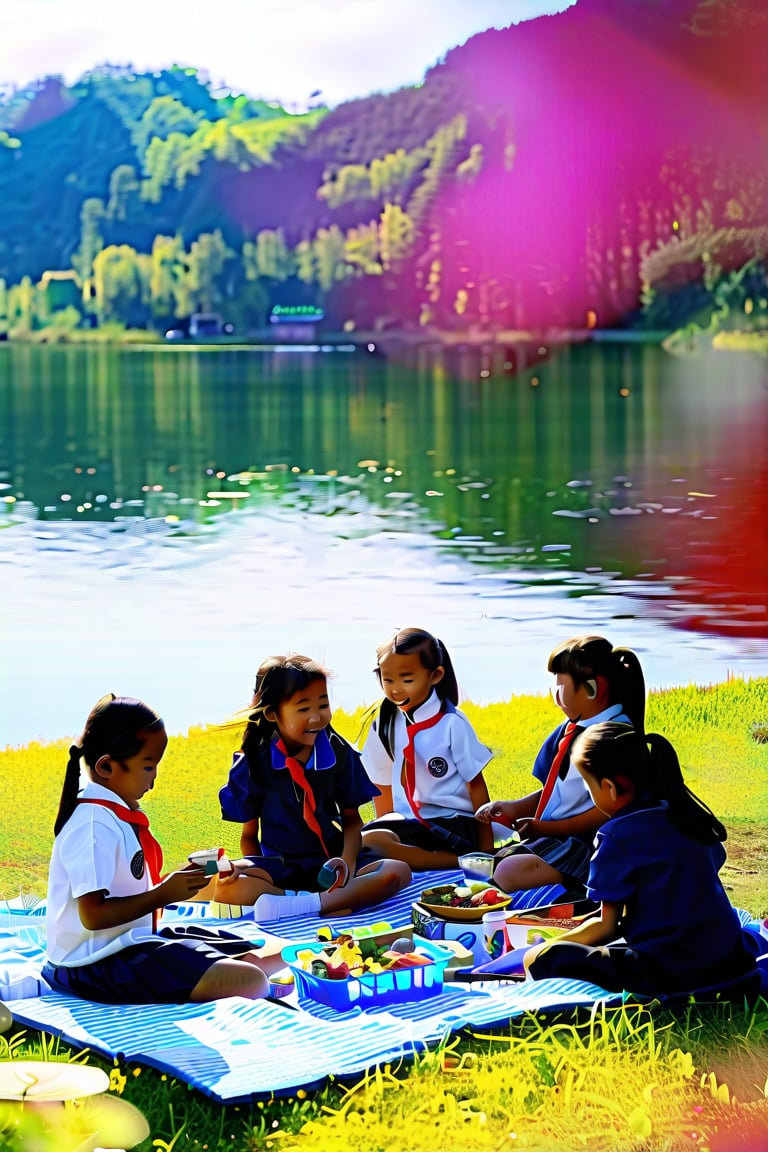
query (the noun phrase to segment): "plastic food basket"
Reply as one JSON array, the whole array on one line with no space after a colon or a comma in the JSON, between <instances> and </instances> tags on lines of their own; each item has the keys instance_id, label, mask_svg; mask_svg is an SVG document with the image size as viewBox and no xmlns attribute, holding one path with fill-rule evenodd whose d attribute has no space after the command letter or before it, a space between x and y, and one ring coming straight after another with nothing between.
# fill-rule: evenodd
<instances>
[{"instance_id":1,"label":"plastic food basket","mask_svg":"<svg viewBox=\"0 0 768 1152\"><path fill-rule=\"evenodd\" d=\"M294 973L297 993L300 1001L320 1003L343 1012L357 1007L363 1009L419 1000L442 993L444 970L450 958L450 953L432 941L420 940L418 949L432 958L430 963L412 968L406 968L336 980L316 976L300 967L296 959L299 952L311 949L319 954L325 945L316 941L291 945L283 949L282 956Z\"/></svg>"}]
</instances>

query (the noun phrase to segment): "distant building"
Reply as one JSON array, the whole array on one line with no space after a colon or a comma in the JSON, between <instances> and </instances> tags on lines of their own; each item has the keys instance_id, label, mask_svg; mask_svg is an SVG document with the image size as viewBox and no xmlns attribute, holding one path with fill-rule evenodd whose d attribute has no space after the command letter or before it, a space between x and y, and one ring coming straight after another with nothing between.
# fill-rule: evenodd
<instances>
[{"instance_id":1,"label":"distant building","mask_svg":"<svg viewBox=\"0 0 768 1152\"><path fill-rule=\"evenodd\" d=\"M221 316L215 313L195 313L190 317L189 326L189 334L190 338L215 337L222 335L224 327Z\"/></svg>"},{"instance_id":2,"label":"distant building","mask_svg":"<svg viewBox=\"0 0 768 1152\"><path fill-rule=\"evenodd\" d=\"M74 270L46 270L39 281L38 288L45 295L49 312L54 313L71 306L82 312L83 308L83 294L81 280Z\"/></svg>"},{"instance_id":3,"label":"distant building","mask_svg":"<svg viewBox=\"0 0 768 1152\"><path fill-rule=\"evenodd\" d=\"M310 304L275 304L269 314L270 336L277 341L287 343L307 343L315 341L319 323L324 319L324 309Z\"/></svg>"}]
</instances>

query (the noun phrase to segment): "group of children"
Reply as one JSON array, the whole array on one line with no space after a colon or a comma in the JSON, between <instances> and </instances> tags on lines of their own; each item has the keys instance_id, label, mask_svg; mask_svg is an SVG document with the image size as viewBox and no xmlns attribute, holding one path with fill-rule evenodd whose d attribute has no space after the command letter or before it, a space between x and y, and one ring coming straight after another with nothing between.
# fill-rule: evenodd
<instances>
[{"instance_id":1,"label":"group of children","mask_svg":"<svg viewBox=\"0 0 768 1152\"><path fill-rule=\"evenodd\" d=\"M70 750L50 868L47 914L48 960L43 974L54 989L107 1003L204 1001L232 995L266 996L271 973L282 964L279 946L199 925L158 927L157 913L167 905L200 897L253 908L256 923L292 916L349 913L385 900L410 884L413 870L456 869L460 856L476 850L495 853L494 885L508 892L558 883L599 903L599 914L557 940L529 951L525 963L531 977L565 976L587 979L606 988L656 993L696 987L745 975L755 966L753 945L718 879L726 830L684 784L677 756L664 737L645 733L645 684L636 655L597 636L576 637L558 646L549 657L555 700L567 719L545 740L532 769L539 788L519 800L491 801L483 772L492 757L460 709L457 679L443 642L420 628L400 630L378 649L376 673L383 695L360 753L331 727L332 714L325 668L303 655L272 657L259 667L243 740L220 794L222 818L243 825L233 875L212 882L192 863L163 876L161 851L139 802L152 786L168 740L160 716L138 700L106 696L92 709L80 742ZM376 818L363 824L359 807L372 800Z\"/></svg>"}]
</instances>

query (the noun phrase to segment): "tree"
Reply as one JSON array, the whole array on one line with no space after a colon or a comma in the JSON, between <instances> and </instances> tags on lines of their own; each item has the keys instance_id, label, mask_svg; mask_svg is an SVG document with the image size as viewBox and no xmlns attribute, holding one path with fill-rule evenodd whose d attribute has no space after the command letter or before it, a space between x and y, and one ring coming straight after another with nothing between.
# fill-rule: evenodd
<instances>
[{"instance_id":1,"label":"tree","mask_svg":"<svg viewBox=\"0 0 768 1152\"><path fill-rule=\"evenodd\" d=\"M342 279L344 275L344 260L345 244L344 237L337 225L332 225L330 229L320 228L316 234L314 242L314 246L317 268L317 280L322 290L327 292L336 281Z\"/></svg>"},{"instance_id":2,"label":"tree","mask_svg":"<svg viewBox=\"0 0 768 1152\"><path fill-rule=\"evenodd\" d=\"M299 280L306 284L316 283L318 269L315 248L311 240L304 239L299 242L294 250L294 257L296 261L296 274Z\"/></svg>"},{"instance_id":3,"label":"tree","mask_svg":"<svg viewBox=\"0 0 768 1152\"><path fill-rule=\"evenodd\" d=\"M106 216L111 221L124 221L127 216L131 202L138 192L140 187L135 168L131 165L125 164L116 167L112 172L110 177L109 198L106 209Z\"/></svg>"},{"instance_id":4,"label":"tree","mask_svg":"<svg viewBox=\"0 0 768 1152\"><path fill-rule=\"evenodd\" d=\"M226 162L237 165L243 170L247 170L251 167L249 150L242 137L227 120L222 119L207 127L204 138L206 150L211 152L218 162Z\"/></svg>"},{"instance_id":5,"label":"tree","mask_svg":"<svg viewBox=\"0 0 768 1152\"><path fill-rule=\"evenodd\" d=\"M293 272L293 262L285 241L283 230L279 228L275 230L265 229L257 234L255 249L255 263L258 277L284 282Z\"/></svg>"},{"instance_id":6,"label":"tree","mask_svg":"<svg viewBox=\"0 0 768 1152\"><path fill-rule=\"evenodd\" d=\"M415 231L413 222L409 216L400 206L386 203L380 217L379 228L379 239L382 265L388 270L402 261L410 252L412 245Z\"/></svg>"},{"instance_id":7,"label":"tree","mask_svg":"<svg viewBox=\"0 0 768 1152\"><path fill-rule=\"evenodd\" d=\"M459 180L465 182L473 182L482 171L483 163L483 146L480 144L471 145L469 157L460 163L456 169L456 175Z\"/></svg>"},{"instance_id":8,"label":"tree","mask_svg":"<svg viewBox=\"0 0 768 1152\"><path fill-rule=\"evenodd\" d=\"M18 285L12 285L8 291L8 327L25 334L33 330L35 318L35 302L36 292L30 276L24 276Z\"/></svg>"},{"instance_id":9,"label":"tree","mask_svg":"<svg viewBox=\"0 0 768 1152\"><path fill-rule=\"evenodd\" d=\"M129 245L109 245L98 253L93 262L93 280L95 305L100 322L114 320L130 325L139 324L143 318L144 304L148 296L149 264L151 258L138 253Z\"/></svg>"},{"instance_id":10,"label":"tree","mask_svg":"<svg viewBox=\"0 0 768 1152\"><path fill-rule=\"evenodd\" d=\"M82 318L80 311L72 305L69 305L64 308L54 311L49 318L49 326L65 331L70 332L78 328L81 322Z\"/></svg>"},{"instance_id":11,"label":"tree","mask_svg":"<svg viewBox=\"0 0 768 1152\"><path fill-rule=\"evenodd\" d=\"M91 197L84 200L81 209L80 218L81 226L80 245L72 259L72 266L78 274L84 284L89 280L92 274L94 259L103 246L103 238L101 234L101 227L105 218L105 211L103 202L98 197Z\"/></svg>"},{"instance_id":12,"label":"tree","mask_svg":"<svg viewBox=\"0 0 768 1152\"><path fill-rule=\"evenodd\" d=\"M455 168L458 147L466 134L466 117L460 113L450 123L441 127L435 132L426 145L430 159L421 182L408 202L408 211L415 223L420 224L424 221L434 200L441 188L447 173Z\"/></svg>"},{"instance_id":13,"label":"tree","mask_svg":"<svg viewBox=\"0 0 768 1152\"><path fill-rule=\"evenodd\" d=\"M347 264L357 272L369 275L380 275L382 270L379 260L380 253L379 240L379 229L377 221L373 220L366 224L362 224L347 231L345 241L344 258Z\"/></svg>"},{"instance_id":14,"label":"tree","mask_svg":"<svg viewBox=\"0 0 768 1152\"><path fill-rule=\"evenodd\" d=\"M173 133L187 135L193 133L203 118L203 114L191 110L178 100L170 96L159 96L154 98L132 131L132 138L140 158L144 158L148 146L153 139L166 140Z\"/></svg>"},{"instance_id":15,"label":"tree","mask_svg":"<svg viewBox=\"0 0 768 1152\"><path fill-rule=\"evenodd\" d=\"M213 311L223 298L221 275L228 261L235 254L227 247L220 230L210 233L203 233L191 245L189 256L189 285L193 297L201 311Z\"/></svg>"},{"instance_id":16,"label":"tree","mask_svg":"<svg viewBox=\"0 0 768 1152\"><path fill-rule=\"evenodd\" d=\"M174 313L184 316L191 312L191 308L181 306L188 304L188 298L180 286L184 280L187 270L187 259L182 240L179 236L171 237L158 235L154 238L150 260L150 274L149 289L153 313L158 316L168 316Z\"/></svg>"},{"instance_id":17,"label":"tree","mask_svg":"<svg viewBox=\"0 0 768 1152\"><path fill-rule=\"evenodd\" d=\"M370 179L372 194L383 201L401 204L407 196L416 175L425 165L429 159L429 150L423 146L409 151L399 147L395 152L386 154L383 158L375 158L370 164Z\"/></svg>"},{"instance_id":18,"label":"tree","mask_svg":"<svg viewBox=\"0 0 768 1152\"><path fill-rule=\"evenodd\" d=\"M173 183L178 189L183 187L187 172L196 172L203 158L202 151L197 152L189 137L181 133L173 133L165 140L156 137L151 140L146 150L144 168L146 177L141 186L141 195L143 200L152 203L160 203L165 188Z\"/></svg>"}]
</instances>

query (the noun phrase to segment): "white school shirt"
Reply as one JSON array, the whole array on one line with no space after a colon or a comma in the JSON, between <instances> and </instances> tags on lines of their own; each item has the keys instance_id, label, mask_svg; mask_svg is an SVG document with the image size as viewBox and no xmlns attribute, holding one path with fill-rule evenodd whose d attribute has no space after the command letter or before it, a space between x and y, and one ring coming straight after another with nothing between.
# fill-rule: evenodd
<instances>
[{"instance_id":1,"label":"white school shirt","mask_svg":"<svg viewBox=\"0 0 768 1152\"><path fill-rule=\"evenodd\" d=\"M547 820L565 819L583 813L595 805L585 781L574 765L570 764L565 779L558 778L540 819ZM585 729L596 724L608 721L631 724L631 722L623 713L623 705L615 704L592 717L578 721L579 729Z\"/></svg>"},{"instance_id":2,"label":"white school shirt","mask_svg":"<svg viewBox=\"0 0 768 1152\"><path fill-rule=\"evenodd\" d=\"M55 840L49 870L46 925L48 958L51 963L75 967L90 963L153 936L153 918L151 913L139 919L107 929L89 930L84 927L78 913L77 898L90 892L105 890L109 896L127 896L145 892L152 886L134 826L122 821L108 809L96 804L79 804ZM88 782L79 795L78 799L101 799L129 808L114 792L96 783Z\"/></svg>"},{"instance_id":3,"label":"white school shirt","mask_svg":"<svg viewBox=\"0 0 768 1152\"><path fill-rule=\"evenodd\" d=\"M469 721L461 711L450 708L435 725L416 734L414 741L415 781L414 796L424 819L444 818L456 815L473 815L474 810L466 784L478 775L492 758L490 750L479 741ZM367 736L361 755L366 770L373 783L392 787L394 812L413 820L414 812L408 801L403 784L404 751L408 737L408 726L402 712L398 710L394 723L393 758L388 755L378 731L380 716L376 717ZM430 718L440 710L441 700L433 690L427 700L414 711L414 721L419 722Z\"/></svg>"}]
</instances>

